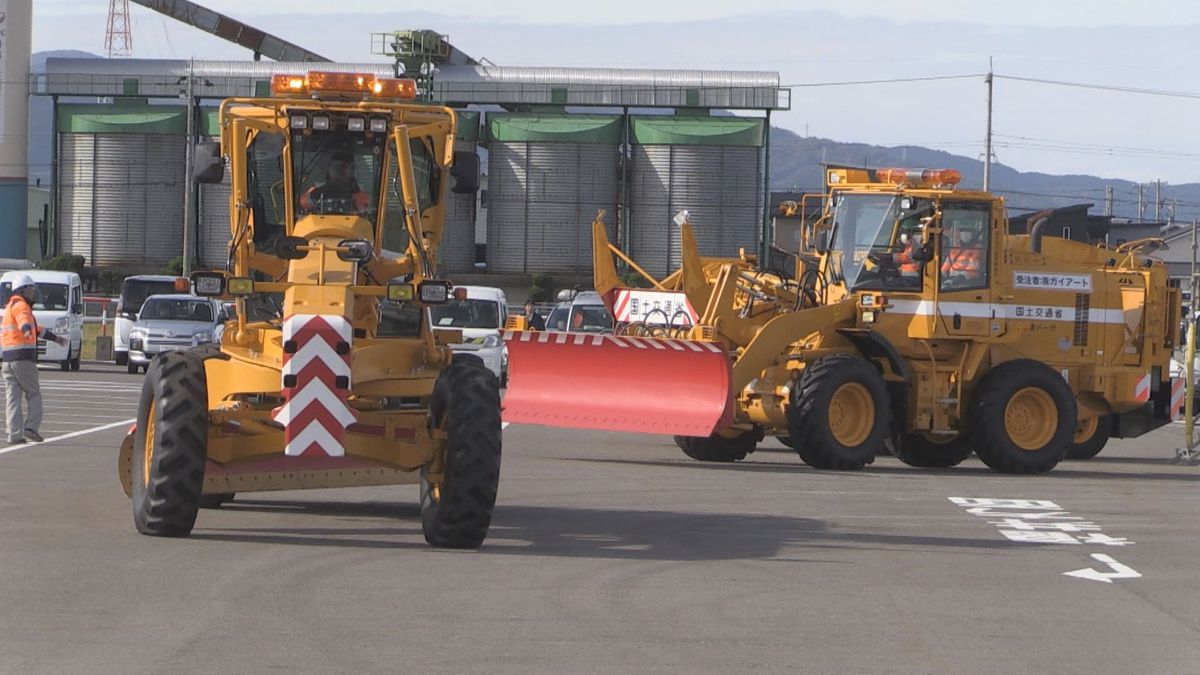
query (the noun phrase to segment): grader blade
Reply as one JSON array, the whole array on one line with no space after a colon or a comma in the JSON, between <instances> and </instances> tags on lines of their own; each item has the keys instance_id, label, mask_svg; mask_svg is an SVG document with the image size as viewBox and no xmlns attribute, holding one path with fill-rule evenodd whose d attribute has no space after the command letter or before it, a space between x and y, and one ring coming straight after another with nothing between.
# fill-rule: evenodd
<instances>
[{"instance_id":1,"label":"grader blade","mask_svg":"<svg viewBox=\"0 0 1200 675\"><path fill-rule=\"evenodd\" d=\"M730 361L722 346L711 342L568 333L505 332L509 361L509 386L503 401L504 421L560 427L706 437L733 422Z\"/></svg>"}]
</instances>

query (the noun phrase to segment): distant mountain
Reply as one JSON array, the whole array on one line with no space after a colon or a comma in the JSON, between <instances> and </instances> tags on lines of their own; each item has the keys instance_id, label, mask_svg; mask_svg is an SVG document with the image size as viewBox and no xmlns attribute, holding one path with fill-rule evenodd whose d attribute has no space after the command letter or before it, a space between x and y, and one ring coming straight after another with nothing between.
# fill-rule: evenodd
<instances>
[{"instance_id":1,"label":"distant mountain","mask_svg":"<svg viewBox=\"0 0 1200 675\"><path fill-rule=\"evenodd\" d=\"M917 146L886 147L811 137L803 137L785 129L773 127L771 131L770 179L773 190L821 191L823 184L822 163L874 168L886 167L947 168L960 170L963 177L961 185L977 189L982 187L983 164L979 160ZM1092 214L1103 214L1106 186L1114 189L1114 216L1137 219L1137 184L1131 181L1082 175L1051 175L1034 172L1020 172L1008 166L993 163L991 170L991 189L1005 196L1009 211L1016 213L1086 203L1094 204ZM1170 201L1175 200L1174 218L1178 222L1187 222L1200 217L1200 184L1190 183L1179 185L1163 185L1160 220L1167 221ZM1154 220L1154 185L1143 185L1144 218Z\"/></svg>"}]
</instances>

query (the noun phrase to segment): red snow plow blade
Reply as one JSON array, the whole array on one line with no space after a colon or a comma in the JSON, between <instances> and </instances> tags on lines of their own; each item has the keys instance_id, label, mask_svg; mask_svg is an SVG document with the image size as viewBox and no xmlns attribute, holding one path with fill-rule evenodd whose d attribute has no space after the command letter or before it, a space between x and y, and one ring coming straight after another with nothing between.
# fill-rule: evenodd
<instances>
[{"instance_id":1,"label":"red snow plow blade","mask_svg":"<svg viewBox=\"0 0 1200 675\"><path fill-rule=\"evenodd\" d=\"M505 331L509 365L509 385L502 403L504 421L561 427L706 437L732 423L731 366L722 345L708 342L588 334Z\"/></svg>"}]
</instances>

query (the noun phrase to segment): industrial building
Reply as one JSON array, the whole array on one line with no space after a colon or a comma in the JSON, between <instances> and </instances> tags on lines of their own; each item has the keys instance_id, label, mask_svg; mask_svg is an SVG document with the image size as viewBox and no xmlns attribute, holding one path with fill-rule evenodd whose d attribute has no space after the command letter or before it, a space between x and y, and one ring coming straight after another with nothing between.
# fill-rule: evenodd
<instances>
[{"instance_id":1,"label":"industrial building","mask_svg":"<svg viewBox=\"0 0 1200 675\"><path fill-rule=\"evenodd\" d=\"M563 68L510 68L476 65L441 65L429 86L431 98L461 110L457 149L476 149L486 158L487 188L481 196L452 195L440 258L443 271L527 275L543 272L585 275L591 270L590 225L598 210L605 210L611 237L653 273L664 274L679 264L677 211L688 210L704 255L736 255L739 249L760 250L770 215L763 212L767 194L770 113L790 107L790 91L780 87L778 73L762 72ZM187 140L217 136L216 103L222 98L266 95L272 74L296 74L315 69L394 76L392 64L346 64L289 62L51 58L44 74L34 78L31 94L52 98L54 130L53 176L45 237L51 252L83 256L88 266L133 271L157 270L184 252L185 222L190 222L192 263L199 267L223 267L229 238L229 186L189 187L186 177ZM487 251L477 260L477 244Z\"/></svg>"}]
</instances>

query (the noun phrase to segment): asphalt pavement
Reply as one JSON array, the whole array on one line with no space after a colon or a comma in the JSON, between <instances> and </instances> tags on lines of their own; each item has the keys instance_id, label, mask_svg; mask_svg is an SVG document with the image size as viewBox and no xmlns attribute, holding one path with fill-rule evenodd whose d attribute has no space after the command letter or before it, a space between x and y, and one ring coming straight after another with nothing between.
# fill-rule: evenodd
<instances>
[{"instance_id":1,"label":"asphalt pavement","mask_svg":"<svg viewBox=\"0 0 1200 675\"><path fill-rule=\"evenodd\" d=\"M116 471L118 445L135 410L142 376L87 363L79 373L41 372L47 407L44 442L0 450L0 673L281 672L681 673L716 672L896 673L1180 673L1200 671L1200 468L1170 462L1183 434L1176 424L1134 441L1113 441L1095 460L1067 462L1045 476L999 476L973 458L953 470L919 470L884 456L861 472L818 472L772 441L737 465L704 464L685 458L669 438L514 426L506 428L500 495L490 537L480 551L432 550L422 539L416 486L247 494L219 509L202 511L190 539L157 539L137 535Z\"/></svg>"}]
</instances>

